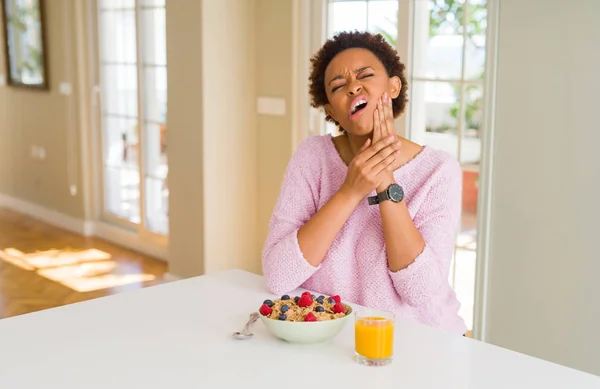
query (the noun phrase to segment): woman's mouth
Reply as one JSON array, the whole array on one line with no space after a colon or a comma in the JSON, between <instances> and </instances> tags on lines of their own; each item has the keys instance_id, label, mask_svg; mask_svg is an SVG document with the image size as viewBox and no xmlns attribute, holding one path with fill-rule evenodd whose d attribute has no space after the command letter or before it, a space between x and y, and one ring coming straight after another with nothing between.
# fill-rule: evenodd
<instances>
[{"instance_id":1,"label":"woman's mouth","mask_svg":"<svg viewBox=\"0 0 600 389\"><path fill-rule=\"evenodd\" d=\"M365 108L367 107L368 103L367 99L365 97L359 96L352 101L352 104L350 108L349 117L350 119L354 119L361 115Z\"/></svg>"}]
</instances>

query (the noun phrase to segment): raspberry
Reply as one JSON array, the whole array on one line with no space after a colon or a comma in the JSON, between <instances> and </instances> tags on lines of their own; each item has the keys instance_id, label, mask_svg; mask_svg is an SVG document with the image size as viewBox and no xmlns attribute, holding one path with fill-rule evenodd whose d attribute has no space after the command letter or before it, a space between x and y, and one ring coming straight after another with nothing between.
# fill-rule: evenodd
<instances>
[{"instance_id":1,"label":"raspberry","mask_svg":"<svg viewBox=\"0 0 600 389\"><path fill-rule=\"evenodd\" d=\"M341 303L341 297L339 295L336 295L331 297L336 303Z\"/></svg>"},{"instance_id":2,"label":"raspberry","mask_svg":"<svg viewBox=\"0 0 600 389\"><path fill-rule=\"evenodd\" d=\"M264 304L260 307L259 311L263 316L267 316L271 314L272 312L272 308L265 304Z\"/></svg>"},{"instance_id":3,"label":"raspberry","mask_svg":"<svg viewBox=\"0 0 600 389\"><path fill-rule=\"evenodd\" d=\"M308 296L309 298L313 298L312 297L311 293L307 292L303 292L301 295L301 297Z\"/></svg>"},{"instance_id":4,"label":"raspberry","mask_svg":"<svg viewBox=\"0 0 600 389\"><path fill-rule=\"evenodd\" d=\"M344 306L340 303L338 301L333 307L333 312L337 314L337 313L341 313L345 312L345 310Z\"/></svg>"},{"instance_id":5,"label":"raspberry","mask_svg":"<svg viewBox=\"0 0 600 389\"><path fill-rule=\"evenodd\" d=\"M315 315L311 312L309 312L305 317L304 321L315 321L317 320Z\"/></svg>"},{"instance_id":6,"label":"raspberry","mask_svg":"<svg viewBox=\"0 0 600 389\"><path fill-rule=\"evenodd\" d=\"M307 307L311 305L312 303L313 302L311 297L305 295L301 297L298 302L298 306L303 307Z\"/></svg>"}]
</instances>

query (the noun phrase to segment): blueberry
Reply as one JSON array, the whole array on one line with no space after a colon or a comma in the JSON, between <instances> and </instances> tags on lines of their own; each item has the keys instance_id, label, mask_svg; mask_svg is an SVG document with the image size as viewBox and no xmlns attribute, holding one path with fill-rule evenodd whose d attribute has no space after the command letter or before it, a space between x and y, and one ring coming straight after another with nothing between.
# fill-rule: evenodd
<instances>
[{"instance_id":1,"label":"blueberry","mask_svg":"<svg viewBox=\"0 0 600 389\"><path fill-rule=\"evenodd\" d=\"M288 295L283 295L281 298L281 300L289 300L290 298L290 296Z\"/></svg>"},{"instance_id":2,"label":"blueberry","mask_svg":"<svg viewBox=\"0 0 600 389\"><path fill-rule=\"evenodd\" d=\"M297 304L300 298L301 297L296 296L294 299L295 303Z\"/></svg>"},{"instance_id":3,"label":"blueberry","mask_svg":"<svg viewBox=\"0 0 600 389\"><path fill-rule=\"evenodd\" d=\"M268 306L271 307L273 306L273 302L272 301L267 299L268 300L266 300L262 303Z\"/></svg>"},{"instance_id":4,"label":"blueberry","mask_svg":"<svg viewBox=\"0 0 600 389\"><path fill-rule=\"evenodd\" d=\"M323 296L319 296L316 300L319 304L323 304L324 300L323 301L324 297Z\"/></svg>"},{"instance_id":5,"label":"blueberry","mask_svg":"<svg viewBox=\"0 0 600 389\"><path fill-rule=\"evenodd\" d=\"M331 304L335 304L335 300L334 299L330 297L327 301Z\"/></svg>"},{"instance_id":6,"label":"blueberry","mask_svg":"<svg viewBox=\"0 0 600 389\"><path fill-rule=\"evenodd\" d=\"M285 313L286 312L289 310L289 306L287 305L282 305L281 308L281 312Z\"/></svg>"},{"instance_id":7,"label":"blueberry","mask_svg":"<svg viewBox=\"0 0 600 389\"><path fill-rule=\"evenodd\" d=\"M315 299L316 296L313 294L311 295L312 299Z\"/></svg>"},{"instance_id":8,"label":"blueberry","mask_svg":"<svg viewBox=\"0 0 600 389\"><path fill-rule=\"evenodd\" d=\"M283 313L279 315L279 320L285 321L287 317L286 314Z\"/></svg>"},{"instance_id":9,"label":"blueberry","mask_svg":"<svg viewBox=\"0 0 600 389\"><path fill-rule=\"evenodd\" d=\"M316 312L324 312L324 307L322 306L317 306L315 309Z\"/></svg>"},{"instance_id":10,"label":"blueberry","mask_svg":"<svg viewBox=\"0 0 600 389\"><path fill-rule=\"evenodd\" d=\"M321 295L317 298L319 299L323 299L326 297L322 295Z\"/></svg>"}]
</instances>

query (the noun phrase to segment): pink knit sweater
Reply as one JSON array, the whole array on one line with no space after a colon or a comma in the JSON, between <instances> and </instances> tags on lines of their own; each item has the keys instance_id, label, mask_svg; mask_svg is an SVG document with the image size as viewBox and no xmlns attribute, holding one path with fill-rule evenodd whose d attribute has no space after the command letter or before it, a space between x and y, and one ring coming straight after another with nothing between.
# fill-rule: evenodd
<instances>
[{"instance_id":1,"label":"pink knit sweater","mask_svg":"<svg viewBox=\"0 0 600 389\"><path fill-rule=\"evenodd\" d=\"M327 295L340 295L343 300L369 307L394 311L398 316L412 319L424 324L462 334L466 332L465 322L458 315L459 303L448 281L451 260L460 217L462 173L457 160L443 152L426 147L417 156L394 173L397 182L404 188L406 204L416 226L425 240L426 247L411 265L397 272L392 272L388 269L386 249L379 206L368 204L366 199L356 208L335 239L321 264L316 268L305 260L298 243L297 232L336 192L344 182L348 168L337 153L331 135L311 137L302 142L292 157L285 174L279 197L272 216L262 258L264 278L271 293L281 295L300 287Z\"/></svg>"}]
</instances>

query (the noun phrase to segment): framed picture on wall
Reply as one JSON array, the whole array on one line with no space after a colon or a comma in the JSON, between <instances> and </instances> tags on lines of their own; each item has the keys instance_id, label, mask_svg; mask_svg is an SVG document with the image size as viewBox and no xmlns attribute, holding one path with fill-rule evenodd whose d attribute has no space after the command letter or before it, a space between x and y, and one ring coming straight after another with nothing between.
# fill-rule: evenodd
<instances>
[{"instance_id":1,"label":"framed picture on wall","mask_svg":"<svg viewBox=\"0 0 600 389\"><path fill-rule=\"evenodd\" d=\"M2 7L2 17L4 44L4 53L6 64L8 84L12 86L45 90L49 89L44 26L44 0L0 0Z\"/></svg>"}]
</instances>

